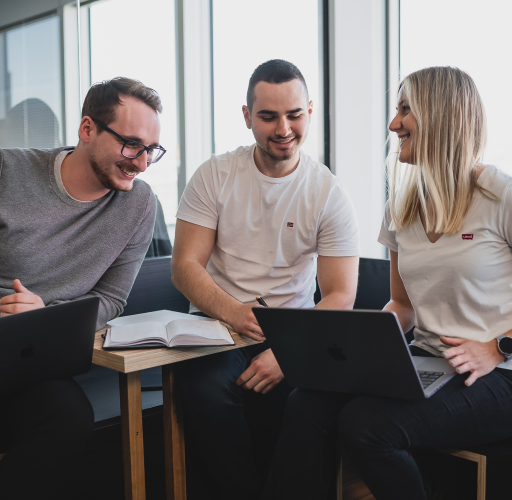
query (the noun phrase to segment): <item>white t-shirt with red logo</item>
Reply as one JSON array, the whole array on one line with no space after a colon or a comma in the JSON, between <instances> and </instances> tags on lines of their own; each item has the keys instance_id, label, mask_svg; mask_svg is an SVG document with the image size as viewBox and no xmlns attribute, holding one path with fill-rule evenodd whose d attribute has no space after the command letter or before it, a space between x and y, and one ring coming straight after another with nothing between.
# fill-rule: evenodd
<instances>
[{"instance_id":1,"label":"white t-shirt with red logo","mask_svg":"<svg viewBox=\"0 0 512 500\"><path fill-rule=\"evenodd\" d=\"M349 196L339 180L323 165L313 160L301 151L299 165L290 175L279 178L267 177L257 169L254 160L254 145L220 155L214 155L199 167L186 187L177 212L178 219L216 230L217 237L207 268L214 281L225 291L243 303L255 302L255 296L262 296L269 306L301 307L313 307L317 255L338 257L359 255L359 236L356 215ZM191 312L198 311L192 304Z\"/></svg>"},{"instance_id":2,"label":"white t-shirt with red logo","mask_svg":"<svg viewBox=\"0 0 512 500\"><path fill-rule=\"evenodd\" d=\"M440 343L440 335L487 342L512 329L512 178L493 166L487 166L479 177L479 184L499 199L494 201L486 197L479 191L475 192L473 202L458 234L445 234L434 243L429 242L418 214L414 224L397 232L389 230L390 217L389 206L387 207L378 241L393 251L398 252L398 269L416 314L414 336L416 345L438 356L450 347ZM512 360L499 364L500 368L512 369Z\"/></svg>"}]
</instances>

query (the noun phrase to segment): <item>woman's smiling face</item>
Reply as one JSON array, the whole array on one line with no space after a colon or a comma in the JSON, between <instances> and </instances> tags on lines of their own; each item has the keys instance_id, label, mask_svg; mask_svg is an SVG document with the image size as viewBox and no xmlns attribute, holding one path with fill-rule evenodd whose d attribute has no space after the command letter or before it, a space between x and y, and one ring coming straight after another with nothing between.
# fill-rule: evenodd
<instances>
[{"instance_id":1,"label":"woman's smiling face","mask_svg":"<svg viewBox=\"0 0 512 500\"><path fill-rule=\"evenodd\" d=\"M413 155L412 142L417 131L417 122L410 109L408 99L402 89L398 96L397 114L391 122L389 126L390 131L397 133L400 142L399 161L402 163L407 163L411 164L414 162Z\"/></svg>"}]
</instances>

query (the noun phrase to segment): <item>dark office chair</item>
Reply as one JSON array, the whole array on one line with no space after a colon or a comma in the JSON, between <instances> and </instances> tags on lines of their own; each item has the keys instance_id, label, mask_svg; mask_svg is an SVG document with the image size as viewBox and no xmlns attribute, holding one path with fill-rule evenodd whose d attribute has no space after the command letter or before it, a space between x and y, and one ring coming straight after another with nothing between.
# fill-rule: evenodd
<instances>
[{"instance_id":1,"label":"dark office chair","mask_svg":"<svg viewBox=\"0 0 512 500\"><path fill-rule=\"evenodd\" d=\"M171 274L171 257L156 257L144 259L143 263L127 300L127 304L122 315L126 316L165 309L184 313L188 313L189 309L189 301L176 288L172 283Z\"/></svg>"},{"instance_id":2,"label":"dark office chair","mask_svg":"<svg viewBox=\"0 0 512 500\"><path fill-rule=\"evenodd\" d=\"M358 287L354 309L380 310L390 301L390 261L381 259L360 258ZM413 334L414 328L404 334L409 344L414 338Z\"/></svg>"},{"instance_id":3,"label":"dark office chair","mask_svg":"<svg viewBox=\"0 0 512 500\"><path fill-rule=\"evenodd\" d=\"M360 258L359 270L358 287L354 309L366 309L381 310L390 299L390 264L389 260L365 258ZM321 294L317 281L317 288L314 297L315 304L321 300Z\"/></svg>"},{"instance_id":4,"label":"dark office chair","mask_svg":"<svg viewBox=\"0 0 512 500\"><path fill-rule=\"evenodd\" d=\"M172 245L169 237L166 223L161 203L157 197L156 217L152 240L146 254L145 258L163 257L172 256Z\"/></svg>"},{"instance_id":5,"label":"dark office chair","mask_svg":"<svg viewBox=\"0 0 512 500\"><path fill-rule=\"evenodd\" d=\"M358 287L354 309L358 309L381 310L390 299L390 261L381 259L360 258Z\"/></svg>"}]
</instances>

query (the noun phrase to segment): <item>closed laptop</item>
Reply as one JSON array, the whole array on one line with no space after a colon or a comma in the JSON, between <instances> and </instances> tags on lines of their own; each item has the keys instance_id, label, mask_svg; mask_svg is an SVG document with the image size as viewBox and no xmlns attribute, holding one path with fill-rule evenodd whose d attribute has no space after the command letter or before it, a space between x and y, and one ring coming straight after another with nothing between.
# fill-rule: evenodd
<instances>
[{"instance_id":1,"label":"closed laptop","mask_svg":"<svg viewBox=\"0 0 512 500\"><path fill-rule=\"evenodd\" d=\"M66 378L90 371L99 303L99 297L91 297L8 316L0 317L0 394L7 394L46 380Z\"/></svg>"},{"instance_id":2,"label":"closed laptop","mask_svg":"<svg viewBox=\"0 0 512 500\"><path fill-rule=\"evenodd\" d=\"M412 357L395 313L378 311L265 308L252 308L287 381L294 387L366 395L414 399L429 398L455 375L454 369L445 358Z\"/></svg>"}]
</instances>

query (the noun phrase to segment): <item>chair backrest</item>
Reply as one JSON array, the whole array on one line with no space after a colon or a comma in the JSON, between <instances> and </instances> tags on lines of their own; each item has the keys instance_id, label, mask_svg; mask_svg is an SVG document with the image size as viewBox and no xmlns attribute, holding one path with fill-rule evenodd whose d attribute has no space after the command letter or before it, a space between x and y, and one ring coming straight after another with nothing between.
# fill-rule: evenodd
<instances>
[{"instance_id":1,"label":"chair backrest","mask_svg":"<svg viewBox=\"0 0 512 500\"><path fill-rule=\"evenodd\" d=\"M390 299L390 260L361 258L359 266L359 276L358 287L354 309L366 309L381 310Z\"/></svg>"},{"instance_id":2,"label":"chair backrest","mask_svg":"<svg viewBox=\"0 0 512 500\"><path fill-rule=\"evenodd\" d=\"M390 299L390 265L389 260L365 258L360 258L359 271L358 287L354 309L368 309L381 310ZM315 304L321 301L321 293L317 282L317 288L314 297Z\"/></svg>"},{"instance_id":3,"label":"chair backrest","mask_svg":"<svg viewBox=\"0 0 512 500\"><path fill-rule=\"evenodd\" d=\"M381 310L390 299L390 260L362 258L360 260L358 289L354 309L358 309ZM405 337L408 343L412 342L414 338L413 332L414 328L405 333Z\"/></svg>"},{"instance_id":4,"label":"chair backrest","mask_svg":"<svg viewBox=\"0 0 512 500\"><path fill-rule=\"evenodd\" d=\"M127 300L127 304L122 315L125 316L166 309L186 313L188 313L190 304L183 294L176 289L172 282L171 275L171 257L158 257L154 258L148 258L144 260Z\"/></svg>"},{"instance_id":5,"label":"chair backrest","mask_svg":"<svg viewBox=\"0 0 512 500\"><path fill-rule=\"evenodd\" d=\"M177 290L172 283L171 274L171 257L145 258L129 295L123 316L164 309L188 313L189 309L189 302L182 293ZM381 310L390 299L390 267L389 260L379 259L361 258L359 268L359 280L357 294L354 309L372 309Z\"/></svg>"}]
</instances>

